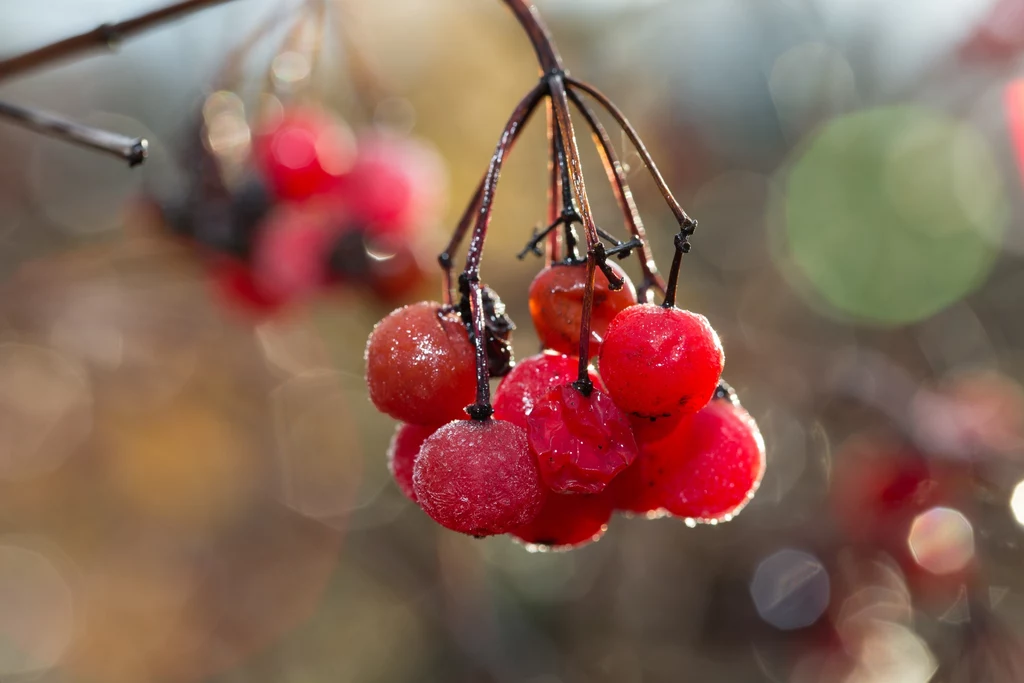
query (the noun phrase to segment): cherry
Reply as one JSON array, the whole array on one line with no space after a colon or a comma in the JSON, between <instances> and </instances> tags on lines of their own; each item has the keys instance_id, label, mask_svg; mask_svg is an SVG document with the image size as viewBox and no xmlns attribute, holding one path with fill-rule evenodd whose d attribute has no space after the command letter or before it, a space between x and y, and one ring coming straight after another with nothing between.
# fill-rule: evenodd
<instances>
[{"instance_id":1,"label":"cherry","mask_svg":"<svg viewBox=\"0 0 1024 683\"><path fill-rule=\"evenodd\" d=\"M600 357L600 371L610 394L621 409L640 417L670 416L676 413L695 413L706 405L714 393L719 381L724 363L724 353L717 334L704 316L687 311L650 304L641 304L621 311L611 323Z\"/></svg>"},{"instance_id":2,"label":"cherry","mask_svg":"<svg viewBox=\"0 0 1024 683\"><path fill-rule=\"evenodd\" d=\"M315 211L304 205L281 205L269 216L260 231L255 243L252 256L254 278L259 289L274 299L290 302L307 298L324 288L329 279L330 254L337 230L347 224Z\"/></svg>"},{"instance_id":3,"label":"cherry","mask_svg":"<svg viewBox=\"0 0 1024 683\"><path fill-rule=\"evenodd\" d=\"M350 172L335 185L338 195L357 218L365 224L369 233L377 236L404 237L425 224L437 219L441 211L444 197L444 164L435 150L413 139L379 133L360 138L355 163Z\"/></svg>"},{"instance_id":4,"label":"cherry","mask_svg":"<svg viewBox=\"0 0 1024 683\"><path fill-rule=\"evenodd\" d=\"M413 477L414 463L425 440L436 431L436 427L408 424L403 423L397 426L387 451L389 470L401 491L413 502L417 500L413 484Z\"/></svg>"},{"instance_id":5,"label":"cherry","mask_svg":"<svg viewBox=\"0 0 1024 683\"><path fill-rule=\"evenodd\" d=\"M275 193L280 199L301 201L330 190L345 173L351 169L356 160L356 147L354 137L348 126L322 109L310 106L285 108L283 113L257 131L253 140L253 155Z\"/></svg>"},{"instance_id":6,"label":"cherry","mask_svg":"<svg viewBox=\"0 0 1024 683\"><path fill-rule=\"evenodd\" d=\"M530 451L525 430L509 422L490 419L484 421L462 420L452 422L442 427L425 440L414 465L413 482L417 501L429 516L446 528L479 537L510 532L532 521L540 511L545 497L534 458Z\"/></svg>"},{"instance_id":7,"label":"cherry","mask_svg":"<svg viewBox=\"0 0 1024 683\"><path fill-rule=\"evenodd\" d=\"M396 310L379 322L369 336L365 354L367 383L371 400L379 410L401 421L423 425L441 424L465 416L464 408L474 401L476 388L474 351L464 324L457 315L441 312L441 304L434 302L420 302Z\"/></svg>"},{"instance_id":8,"label":"cherry","mask_svg":"<svg viewBox=\"0 0 1024 683\"><path fill-rule=\"evenodd\" d=\"M566 495L547 492L540 512L534 520L511 532L514 537L527 544L541 550L569 550L597 540L605 533L612 511L611 499L604 495Z\"/></svg>"},{"instance_id":9,"label":"cherry","mask_svg":"<svg viewBox=\"0 0 1024 683\"><path fill-rule=\"evenodd\" d=\"M519 361L498 387L493 397L494 417L512 422L524 428L528 427L527 416L536 402L543 399L552 389L576 381L578 370L578 361L576 357L549 351ZM601 381L596 372L591 370L589 374L596 387L603 388Z\"/></svg>"},{"instance_id":10,"label":"cherry","mask_svg":"<svg viewBox=\"0 0 1024 683\"><path fill-rule=\"evenodd\" d=\"M566 354L579 355L581 321L587 269L585 264L556 264L543 268L529 287L529 307L533 322L543 346ZM590 355L597 355L604 341L609 325L619 312L637 303L636 292L628 277L617 264L609 263L616 275L624 280L624 286L616 291L610 289L608 279L600 269L596 271L590 335Z\"/></svg>"},{"instance_id":11,"label":"cherry","mask_svg":"<svg viewBox=\"0 0 1024 683\"><path fill-rule=\"evenodd\" d=\"M585 396L572 385L563 385L550 390L543 398L535 403L528 416L529 443L536 456L544 483L553 491L561 493L599 494L614 477L634 460L637 454L637 446L626 415L618 409L608 395L597 389Z\"/></svg>"},{"instance_id":12,"label":"cherry","mask_svg":"<svg viewBox=\"0 0 1024 683\"><path fill-rule=\"evenodd\" d=\"M726 400L716 400L694 415L684 418L674 432L664 439L641 446L648 476L658 480L664 508L671 514L704 522L727 521L737 514L753 496L762 478L765 467L764 443L756 423L744 409Z\"/></svg>"}]
</instances>

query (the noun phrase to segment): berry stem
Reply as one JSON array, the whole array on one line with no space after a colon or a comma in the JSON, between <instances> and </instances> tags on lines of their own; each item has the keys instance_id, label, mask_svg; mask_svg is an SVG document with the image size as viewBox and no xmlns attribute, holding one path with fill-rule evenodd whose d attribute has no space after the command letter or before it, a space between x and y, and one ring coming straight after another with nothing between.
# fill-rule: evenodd
<instances>
[{"instance_id":1,"label":"berry stem","mask_svg":"<svg viewBox=\"0 0 1024 683\"><path fill-rule=\"evenodd\" d=\"M617 202L621 209L630 232L641 244L637 253L643 278L637 293L640 301L647 301L650 289L656 289L665 294L665 284L657 271L656 263L646 238L645 229L626 177L625 172L618 158L609 134L590 106L570 87L568 94L570 100L583 117L590 129Z\"/></svg>"},{"instance_id":2,"label":"berry stem","mask_svg":"<svg viewBox=\"0 0 1024 683\"><path fill-rule=\"evenodd\" d=\"M672 308L675 306L678 278L683 254L689 252L690 246L688 239L689 235L692 234L692 229L683 228L676 235L674 239L675 251L672 264L670 270L669 278L665 293L664 301L662 305L665 308ZM696 226L695 221L692 225Z\"/></svg>"},{"instance_id":3,"label":"berry stem","mask_svg":"<svg viewBox=\"0 0 1024 683\"><path fill-rule=\"evenodd\" d=\"M675 198L639 135L620 109L604 94L589 84L566 76L565 81L571 89L582 91L591 97L614 118L616 122L629 138L654 180L665 201L676 217L681 229L687 228L691 234L696 225L695 221L689 217Z\"/></svg>"},{"instance_id":4,"label":"berry stem","mask_svg":"<svg viewBox=\"0 0 1024 683\"><path fill-rule=\"evenodd\" d=\"M231 0L185 0L162 8L148 12L120 22L103 24L91 30L7 59L0 60L0 81L95 48L113 48L121 41L134 35L187 14L230 1Z\"/></svg>"},{"instance_id":5,"label":"berry stem","mask_svg":"<svg viewBox=\"0 0 1024 683\"><path fill-rule=\"evenodd\" d=\"M523 99L514 110L503 131L491 160L479 201L473 233L469 243L463 277L469 292L472 312L477 376L477 402L470 409L471 416L477 420L487 420L493 412L490 405L489 376L486 347L485 315L479 273L485 239L491 216L496 188L502 167L511 145L527 122L549 87L545 81L541 81Z\"/></svg>"},{"instance_id":6,"label":"berry stem","mask_svg":"<svg viewBox=\"0 0 1024 683\"><path fill-rule=\"evenodd\" d=\"M109 154L128 162L131 167L141 164L147 156L148 142L143 138L127 136L83 125L44 111L20 107L6 102L0 102L0 117L5 118L15 124L51 137Z\"/></svg>"},{"instance_id":7,"label":"berry stem","mask_svg":"<svg viewBox=\"0 0 1024 683\"><path fill-rule=\"evenodd\" d=\"M559 199L561 188L561 177L557 154L558 146L558 134L551 100L546 98L545 103L546 108L547 134L549 153L548 169L549 175L547 222L549 226L554 226L559 219L560 212ZM560 258L560 233L556 230L548 231L545 253L545 265L549 266Z\"/></svg>"},{"instance_id":8,"label":"berry stem","mask_svg":"<svg viewBox=\"0 0 1024 683\"><path fill-rule=\"evenodd\" d=\"M526 32L537 55L542 73L547 74L562 74L564 69L560 55L547 28L534 5L526 0L502 0L516 17Z\"/></svg>"}]
</instances>

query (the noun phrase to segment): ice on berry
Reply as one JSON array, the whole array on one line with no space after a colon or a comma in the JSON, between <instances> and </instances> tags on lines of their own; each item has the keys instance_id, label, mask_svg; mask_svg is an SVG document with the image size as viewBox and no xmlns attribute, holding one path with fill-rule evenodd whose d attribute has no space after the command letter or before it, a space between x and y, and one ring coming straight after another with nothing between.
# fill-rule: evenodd
<instances>
[{"instance_id":1,"label":"ice on berry","mask_svg":"<svg viewBox=\"0 0 1024 683\"><path fill-rule=\"evenodd\" d=\"M491 419L485 421L461 420L447 424L425 440L414 465L413 482L417 501L429 516L446 528L475 536L484 536L506 533L527 524L539 514L544 500L544 492L535 460L530 451L525 430L509 422Z\"/></svg>"}]
</instances>

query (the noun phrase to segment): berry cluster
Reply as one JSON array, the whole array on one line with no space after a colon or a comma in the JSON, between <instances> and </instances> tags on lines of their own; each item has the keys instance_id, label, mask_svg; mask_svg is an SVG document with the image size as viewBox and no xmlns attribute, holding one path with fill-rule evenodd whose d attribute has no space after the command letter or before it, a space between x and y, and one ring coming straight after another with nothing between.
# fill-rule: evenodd
<instances>
[{"instance_id":1,"label":"berry cluster","mask_svg":"<svg viewBox=\"0 0 1024 683\"><path fill-rule=\"evenodd\" d=\"M205 158L192 179L185 201L165 205L164 214L174 231L200 247L207 256L212 280L231 301L257 313L267 313L308 300L324 290L345 284L362 287L385 302L399 300L420 283L424 274L415 245L416 234L436 221L441 208L443 165L432 149L408 137L373 130L357 137L346 123L319 106L309 104L280 107L253 126L251 148L242 180L229 187L207 145L198 152Z\"/></svg>"},{"instance_id":2,"label":"berry cluster","mask_svg":"<svg viewBox=\"0 0 1024 683\"><path fill-rule=\"evenodd\" d=\"M378 409L400 421L388 453L390 468L402 491L440 525L476 537L507 533L533 547L567 549L600 538L614 510L650 516L671 515L709 524L729 520L751 499L764 471L764 445L756 425L721 378L725 356L718 336L705 317L674 306L679 270L696 224L677 204L629 122L598 90L568 77L534 8L517 0L506 0L534 43L544 76L511 115L487 172L440 260L444 275L443 302L421 302L395 310L375 327L366 346L366 378L371 400ZM496 294L480 282L479 266L500 170L523 125L543 100L550 101L549 134L552 165L547 229L536 231L519 256L546 255L547 263L529 287L529 309L544 351L514 364L510 346L511 325ZM658 276L637 211L609 135L580 93L597 100L629 136L680 223L668 284ZM568 105L572 102L590 127L632 238L624 243L596 226L590 211ZM473 225L456 303L452 292L451 256ZM609 257L624 258L636 251L644 278L638 289ZM580 256L575 224L584 226L586 255ZM491 402L489 377L502 377ZM651 304L655 289L664 295L663 305Z\"/></svg>"}]
</instances>

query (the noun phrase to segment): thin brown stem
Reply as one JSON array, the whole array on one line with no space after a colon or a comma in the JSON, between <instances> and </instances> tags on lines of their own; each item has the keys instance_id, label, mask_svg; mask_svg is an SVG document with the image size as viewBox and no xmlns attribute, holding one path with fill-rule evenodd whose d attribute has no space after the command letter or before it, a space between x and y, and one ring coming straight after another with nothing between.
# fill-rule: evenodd
<instances>
[{"instance_id":1,"label":"thin brown stem","mask_svg":"<svg viewBox=\"0 0 1024 683\"><path fill-rule=\"evenodd\" d=\"M110 48L136 34L193 12L224 3L231 0L185 0L120 22L103 24L91 30L7 59L0 60L0 80L7 79L70 57L91 49Z\"/></svg>"},{"instance_id":2,"label":"thin brown stem","mask_svg":"<svg viewBox=\"0 0 1024 683\"><path fill-rule=\"evenodd\" d=\"M675 305L678 280L682 259L682 255L690 250L690 245L687 239L689 235L685 230L681 230L674 238L675 251L669 274L669 280L666 287L664 300L662 304L664 308L673 308Z\"/></svg>"},{"instance_id":3,"label":"thin brown stem","mask_svg":"<svg viewBox=\"0 0 1024 683\"><path fill-rule=\"evenodd\" d=\"M547 225L554 225L560 216L559 197L561 190L560 172L557 153L557 130L551 101L547 98L546 103L547 135L549 154L548 170L549 176ZM560 232L555 228L548 233L545 252L545 264L549 266L560 258Z\"/></svg>"},{"instance_id":4,"label":"thin brown stem","mask_svg":"<svg viewBox=\"0 0 1024 683\"><path fill-rule=\"evenodd\" d=\"M568 89L568 97L583 117L591 130L595 145L600 156L614 194L631 234L642 244L637 253L643 277L638 293L639 299L646 302L651 287L665 293L665 284L658 273L655 260L646 237L645 229L626 177L625 172L617 156L611 139L603 125L594 112L575 91Z\"/></svg>"},{"instance_id":5,"label":"thin brown stem","mask_svg":"<svg viewBox=\"0 0 1024 683\"><path fill-rule=\"evenodd\" d=\"M15 124L54 138L106 153L128 162L129 166L133 167L142 163L147 156L148 142L143 138L127 136L83 125L44 111L21 107L0 101L0 118L4 118Z\"/></svg>"},{"instance_id":6,"label":"thin brown stem","mask_svg":"<svg viewBox=\"0 0 1024 683\"><path fill-rule=\"evenodd\" d=\"M570 88L582 91L591 97L614 118L616 122L629 138L649 171L666 202L676 217L681 227L692 228L697 224L689 217L675 198L639 135L619 108L606 96L591 85L567 76L565 81Z\"/></svg>"},{"instance_id":7,"label":"thin brown stem","mask_svg":"<svg viewBox=\"0 0 1024 683\"><path fill-rule=\"evenodd\" d=\"M542 72L547 74L560 73L564 71L561 58L546 26L540 17L535 6L526 0L503 0L516 17L526 32L536 53Z\"/></svg>"},{"instance_id":8,"label":"thin brown stem","mask_svg":"<svg viewBox=\"0 0 1024 683\"><path fill-rule=\"evenodd\" d=\"M476 359L477 381L477 401L469 410L474 420L487 420L493 412L490 402L489 375L486 348L485 314L479 272L487 230L490 222L498 179L512 143L518 136L548 89L548 84L543 80L533 88L514 110L503 131L491 160L479 202L474 229L468 248L466 262L462 276L468 289L472 312L472 321Z\"/></svg>"}]
</instances>

